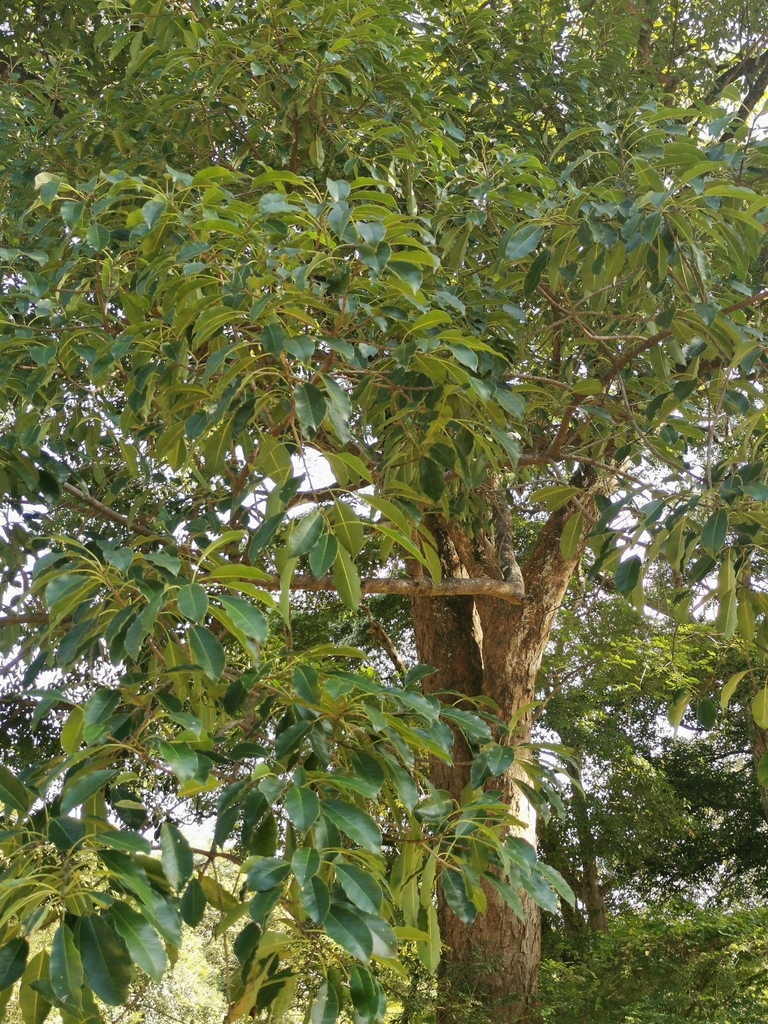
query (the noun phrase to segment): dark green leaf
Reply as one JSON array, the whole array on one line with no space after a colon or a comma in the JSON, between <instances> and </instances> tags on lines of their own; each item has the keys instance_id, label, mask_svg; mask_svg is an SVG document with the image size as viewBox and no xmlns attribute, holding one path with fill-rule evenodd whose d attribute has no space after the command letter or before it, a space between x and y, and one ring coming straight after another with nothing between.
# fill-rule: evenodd
<instances>
[{"instance_id":1,"label":"dark green leaf","mask_svg":"<svg viewBox=\"0 0 768 1024\"><path fill-rule=\"evenodd\" d=\"M374 876L369 872L360 867L343 862L336 862L334 868L336 877L351 903L365 913L376 916L380 913L383 900L383 894Z\"/></svg>"},{"instance_id":2,"label":"dark green leaf","mask_svg":"<svg viewBox=\"0 0 768 1024\"><path fill-rule=\"evenodd\" d=\"M383 1019L384 1001L381 986L366 968L358 964L354 964L350 971L350 994L356 1014L367 1024L375 1024L379 1020Z\"/></svg>"},{"instance_id":3,"label":"dark green leaf","mask_svg":"<svg viewBox=\"0 0 768 1024\"><path fill-rule=\"evenodd\" d=\"M709 517L702 528L701 541L702 546L712 557L716 556L721 549L725 541L728 528L728 512L724 509L720 509Z\"/></svg>"},{"instance_id":4,"label":"dark green leaf","mask_svg":"<svg viewBox=\"0 0 768 1024\"><path fill-rule=\"evenodd\" d=\"M307 787L293 787L286 793L284 805L286 813L295 827L304 835L317 819L320 812L320 802L316 793Z\"/></svg>"},{"instance_id":5,"label":"dark green leaf","mask_svg":"<svg viewBox=\"0 0 768 1024\"><path fill-rule=\"evenodd\" d=\"M133 976L130 960L117 939L112 929L100 915L89 914L80 918L75 936L75 942L79 949L86 980L93 991L102 1001L112 1006L120 1005L126 1001Z\"/></svg>"},{"instance_id":6,"label":"dark green leaf","mask_svg":"<svg viewBox=\"0 0 768 1024\"><path fill-rule=\"evenodd\" d=\"M464 878L461 872L453 869L443 868L440 875L440 881L443 893L450 908L463 923L468 925L472 923L477 915L477 909L468 896Z\"/></svg>"},{"instance_id":7,"label":"dark green leaf","mask_svg":"<svg viewBox=\"0 0 768 1024\"><path fill-rule=\"evenodd\" d=\"M717 718L717 707L711 699L707 698L703 698L698 701L696 709L696 714L698 722L704 729L711 730L715 725Z\"/></svg>"},{"instance_id":8,"label":"dark green leaf","mask_svg":"<svg viewBox=\"0 0 768 1024\"><path fill-rule=\"evenodd\" d=\"M326 883L315 875L309 879L306 884L300 891L300 902L302 907L314 922L318 925L322 925L330 908L330 895Z\"/></svg>"},{"instance_id":9,"label":"dark green leaf","mask_svg":"<svg viewBox=\"0 0 768 1024\"><path fill-rule=\"evenodd\" d=\"M531 253L539 244L544 232L542 227L534 224L528 224L521 228L503 243L502 256L511 262L517 261Z\"/></svg>"},{"instance_id":10,"label":"dark green leaf","mask_svg":"<svg viewBox=\"0 0 768 1024\"><path fill-rule=\"evenodd\" d=\"M314 512L309 515L295 522L288 541L288 557L292 558L301 556L311 551L317 543L323 533L324 521L320 513Z\"/></svg>"},{"instance_id":11,"label":"dark green leaf","mask_svg":"<svg viewBox=\"0 0 768 1024\"><path fill-rule=\"evenodd\" d=\"M84 978L81 957L75 945L72 933L65 923L61 923L54 937L51 949L50 970L50 980L54 993L67 1007L80 1008L82 1004L82 987Z\"/></svg>"},{"instance_id":12,"label":"dark green leaf","mask_svg":"<svg viewBox=\"0 0 768 1024\"><path fill-rule=\"evenodd\" d=\"M192 851L186 839L175 825L166 821L162 826L160 834L161 861L166 877L173 888L180 891L191 876L194 868L194 863Z\"/></svg>"},{"instance_id":13,"label":"dark green leaf","mask_svg":"<svg viewBox=\"0 0 768 1024\"><path fill-rule=\"evenodd\" d=\"M317 874L321 865L321 861L320 856L317 850L311 847L300 847L293 855L291 862L291 868L298 883L301 888L305 887L308 881Z\"/></svg>"},{"instance_id":14,"label":"dark green leaf","mask_svg":"<svg viewBox=\"0 0 768 1024\"><path fill-rule=\"evenodd\" d=\"M427 457L422 457L419 461L419 479L421 488L428 498L435 502L439 501L444 489L445 483L445 477L443 469L433 460Z\"/></svg>"},{"instance_id":15,"label":"dark green leaf","mask_svg":"<svg viewBox=\"0 0 768 1024\"><path fill-rule=\"evenodd\" d=\"M268 633L267 621L261 611L243 599L222 595L217 598L231 620L234 626L247 636L261 643L266 641Z\"/></svg>"},{"instance_id":16,"label":"dark green leaf","mask_svg":"<svg viewBox=\"0 0 768 1024\"><path fill-rule=\"evenodd\" d=\"M208 609L208 598L205 590L200 584L192 583L181 588L177 595L177 602L179 610L186 618L198 623L203 623Z\"/></svg>"},{"instance_id":17,"label":"dark green leaf","mask_svg":"<svg viewBox=\"0 0 768 1024\"><path fill-rule=\"evenodd\" d=\"M0 801L10 808L22 815L26 814L31 804L32 796L26 788L5 766L0 764Z\"/></svg>"},{"instance_id":18,"label":"dark green leaf","mask_svg":"<svg viewBox=\"0 0 768 1024\"><path fill-rule=\"evenodd\" d=\"M205 911L207 901L202 887L197 879L193 878L189 882L182 897L180 905L181 914L184 921L189 927L195 928L202 921Z\"/></svg>"},{"instance_id":19,"label":"dark green leaf","mask_svg":"<svg viewBox=\"0 0 768 1024\"><path fill-rule=\"evenodd\" d=\"M222 675L226 666L226 658L224 650L220 642L206 627L194 625L189 628L189 640L192 657L195 663L199 665L209 679L216 680Z\"/></svg>"},{"instance_id":20,"label":"dark green leaf","mask_svg":"<svg viewBox=\"0 0 768 1024\"><path fill-rule=\"evenodd\" d=\"M156 982L160 981L167 967L167 962L165 949L156 932L143 916L121 901L115 901L110 908L110 915L115 929L126 945L129 953L138 967Z\"/></svg>"},{"instance_id":21,"label":"dark green leaf","mask_svg":"<svg viewBox=\"0 0 768 1024\"><path fill-rule=\"evenodd\" d=\"M105 769L90 771L86 769L70 780L65 786L62 794L61 805L61 811L65 815L75 808L79 806L90 797L101 790L118 772L113 769Z\"/></svg>"},{"instance_id":22,"label":"dark green leaf","mask_svg":"<svg viewBox=\"0 0 768 1024\"><path fill-rule=\"evenodd\" d=\"M12 985L23 975L27 960L29 949L28 941L22 936L11 940L0 947L0 991Z\"/></svg>"},{"instance_id":23,"label":"dark green leaf","mask_svg":"<svg viewBox=\"0 0 768 1024\"><path fill-rule=\"evenodd\" d=\"M291 868L289 863L282 859L270 858L264 858L257 861L250 869L247 876L247 886L250 891L266 891L280 884L290 872Z\"/></svg>"},{"instance_id":24,"label":"dark green leaf","mask_svg":"<svg viewBox=\"0 0 768 1024\"><path fill-rule=\"evenodd\" d=\"M373 951L373 939L370 929L363 919L352 910L340 905L333 904L324 921L324 927L327 934L350 954L365 962L369 961Z\"/></svg>"},{"instance_id":25,"label":"dark green leaf","mask_svg":"<svg viewBox=\"0 0 768 1024\"><path fill-rule=\"evenodd\" d=\"M330 568L336 560L339 545L335 536L328 534L322 534L309 553L310 568L316 577L321 578Z\"/></svg>"},{"instance_id":26,"label":"dark green leaf","mask_svg":"<svg viewBox=\"0 0 768 1024\"><path fill-rule=\"evenodd\" d=\"M628 595L634 591L640 580L642 563L638 555L634 555L620 563L615 572L615 581L617 590L624 595Z\"/></svg>"},{"instance_id":27,"label":"dark green leaf","mask_svg":"<svg viewBox=\"0 0 768 1024\"><path fill-rule=\"evenodd\" d=\"M316 386L310 383L305 383L297 386L294 392L294 400L297 414L301 423L313 430L317 430L321 424L327 412L327 404L325 396Z\"/></svg>"},{"instance_id":28,"label":"dark green leaf","mask_svg":"<svg viewBox=\"0 0 768 1024\"><path fill-rule=\"evenodd\" d=\"M326 816L344 833L351 839L365 849L377 854L381 853L381 832L378 825L369 815L354 804L335 799L324 799L321 803L321 813Z\"/></svg>"}]
</instances>

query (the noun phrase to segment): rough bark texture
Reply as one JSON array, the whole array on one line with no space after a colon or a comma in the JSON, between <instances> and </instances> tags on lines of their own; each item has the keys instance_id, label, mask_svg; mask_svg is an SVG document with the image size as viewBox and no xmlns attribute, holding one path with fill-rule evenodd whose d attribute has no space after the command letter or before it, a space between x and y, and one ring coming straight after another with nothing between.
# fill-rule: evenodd
<instances>
[{"instance_id":1,"label":"rough bark texture","mask_svg":"<svg viewBox=\"0 0 768 1024\"><path fill-rule=\"evenodd\" d=\"M450 689L470 696L485 695L497 702L500 717L507 721L534 698L536 678L553 622L581 553L584 540L570 560L563 560L559 547L563 527L576 508L570 504L550 515L522 569L526 598L519 607L493 597L413 598L413 612L416 644L420 660L439 670L426 680L429 690ZM437 1021L446 1023L457 1018L450 1004L468 993L458 992L461 985L482 1002L499 1023L528 1020L535 997L541 933L538 909L525 897L526 917L521 922L494 891L487 888L488 910L470 926L463 925L444 904L439 906L440 932L446 947ZM465 534L436 517L431 525L446 576L505 578L499 555L504 555L504 545L494 546L482 532L471 541ZM535 813L515 783L515 765L503 780L494 780L494 788L502 788L516 816L522 823L519 833L535 846ZM467 751L459 745L455 752L456 768L436 762L432 765L433 781L457 800L468 780ZM523 714L516 729L515 742L524 742L530 738L531 714Z\"/></svg>"}]
</instances>

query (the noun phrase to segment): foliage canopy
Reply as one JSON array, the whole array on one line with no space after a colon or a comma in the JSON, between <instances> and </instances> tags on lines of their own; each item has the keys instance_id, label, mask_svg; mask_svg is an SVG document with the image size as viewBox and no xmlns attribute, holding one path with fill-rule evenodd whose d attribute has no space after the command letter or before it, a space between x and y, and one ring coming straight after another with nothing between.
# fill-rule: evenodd
<instances>
[{"instance_id":1,"label":"foliage canopy","mask_svg":"<svg viewBox=\"0 0 768 1024\"><path fill-rule=\"evenodd\" d=\"M391 686L355 665L356 650L323 644L297 651L291 633L291 592L332 589L353 610L365 593L484 593L520 605L516 579L446 580L433 525L442 516L475 537L486 527L490 484L512 485L532 528L566 509L558 551L567 562L590 543L592 569L642 605L644 566L663 556L671 571L671 613L686 618L696 587L717 595L719 627L768 649L768 599L751 580L767 544L768 465L762 396L766 145L747 131L751 69L724 79L720 66L737 37L749 54L767 15L680 4L669 23L608 7L380 4L83 3L14 8L2 28L0 478L6 502L3 639L49 739L23 763L0 767L5 868L0 906L0 995L20 979L39 1020L55 1005L69 1024L125 1001L136 969L159 979L184 921L194 927L209 904L236 934L242 981L232 995L229 1019L290 1006L297 980L279 964L288 929L322 951L337 943L349 959L328 969L311 1008L313 1024L332 1024L345 1003L368 1024L383 1019L384 996L370 963L396 963L399 943L411 941L431 969L441 954L433 887L465 923L486 906L481 875L521 914L520 889L548 908L569 889L510 828L509 808L487 784L511 766L510 726L486 703L422 694L419 667ZM449 763L456 729L472 754L471 783L457 802L429 782L427 758ZM216 815L212 847L198 855L178 826L187 814ZM217 857L239 861L245 889L233 895L215 879ZM552 792L552 774L528 761L529 793ZM27 961L29 937L48 930L53 945Z\"/></svg>"}]
</instances>

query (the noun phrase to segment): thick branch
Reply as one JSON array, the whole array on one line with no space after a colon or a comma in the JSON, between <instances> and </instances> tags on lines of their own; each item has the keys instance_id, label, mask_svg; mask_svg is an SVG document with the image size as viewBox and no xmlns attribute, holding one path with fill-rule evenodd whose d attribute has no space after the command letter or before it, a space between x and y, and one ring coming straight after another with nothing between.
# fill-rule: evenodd
<instances>
[{"instance_id":1,"label":"thick branch","mask_svg":"<svg viewBox=\"0 0 768 1024\"><path fill-rule=\"evenodd\" d=\"M0 628L8 626L31 624L42 624L48 622L48 617L47 613L22 613L16 615L12 614L0 616Z\"/></svg>"},{"instance_id":2,"label":"thick branch","mask_svg":"<svg viewBox=\"0 0 768 1024\"><path fill-rule=\"evenodd\" d=\"M503 580L488 578L445 578L436 586L427 578L406 579L377 577L361 580L362 594L389 594L413 597L440 598L458 596L484 596L497 598L514 605L521 605L526 598L521 587ZM336 591L336 586L330 577L317 578L306 575L294 575L289 589L308 591ZM263 589L276 591L280 589L280 577L274 577L267 581L258 583Z\"/></svg>"}]
</instances>

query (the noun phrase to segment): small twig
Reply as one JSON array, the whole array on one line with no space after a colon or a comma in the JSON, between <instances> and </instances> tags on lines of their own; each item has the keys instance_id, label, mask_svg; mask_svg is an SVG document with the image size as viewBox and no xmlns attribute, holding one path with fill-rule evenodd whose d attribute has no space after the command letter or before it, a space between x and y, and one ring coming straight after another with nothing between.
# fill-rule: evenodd
<instances>
[{"instance_id":1,"label":"small twig","mask_svg":"<svg viewBox=\"0 0 768 1024\"><path fill-rule=\"evenodd\" d=\"M367 605L364 605L364 610L372 627L367 631L383 648L395 667L396 672L401 675L406 675L406 668L401 659L394 643L387 633L383 626L375 619Z\"/></svg>"}]
</instances>

